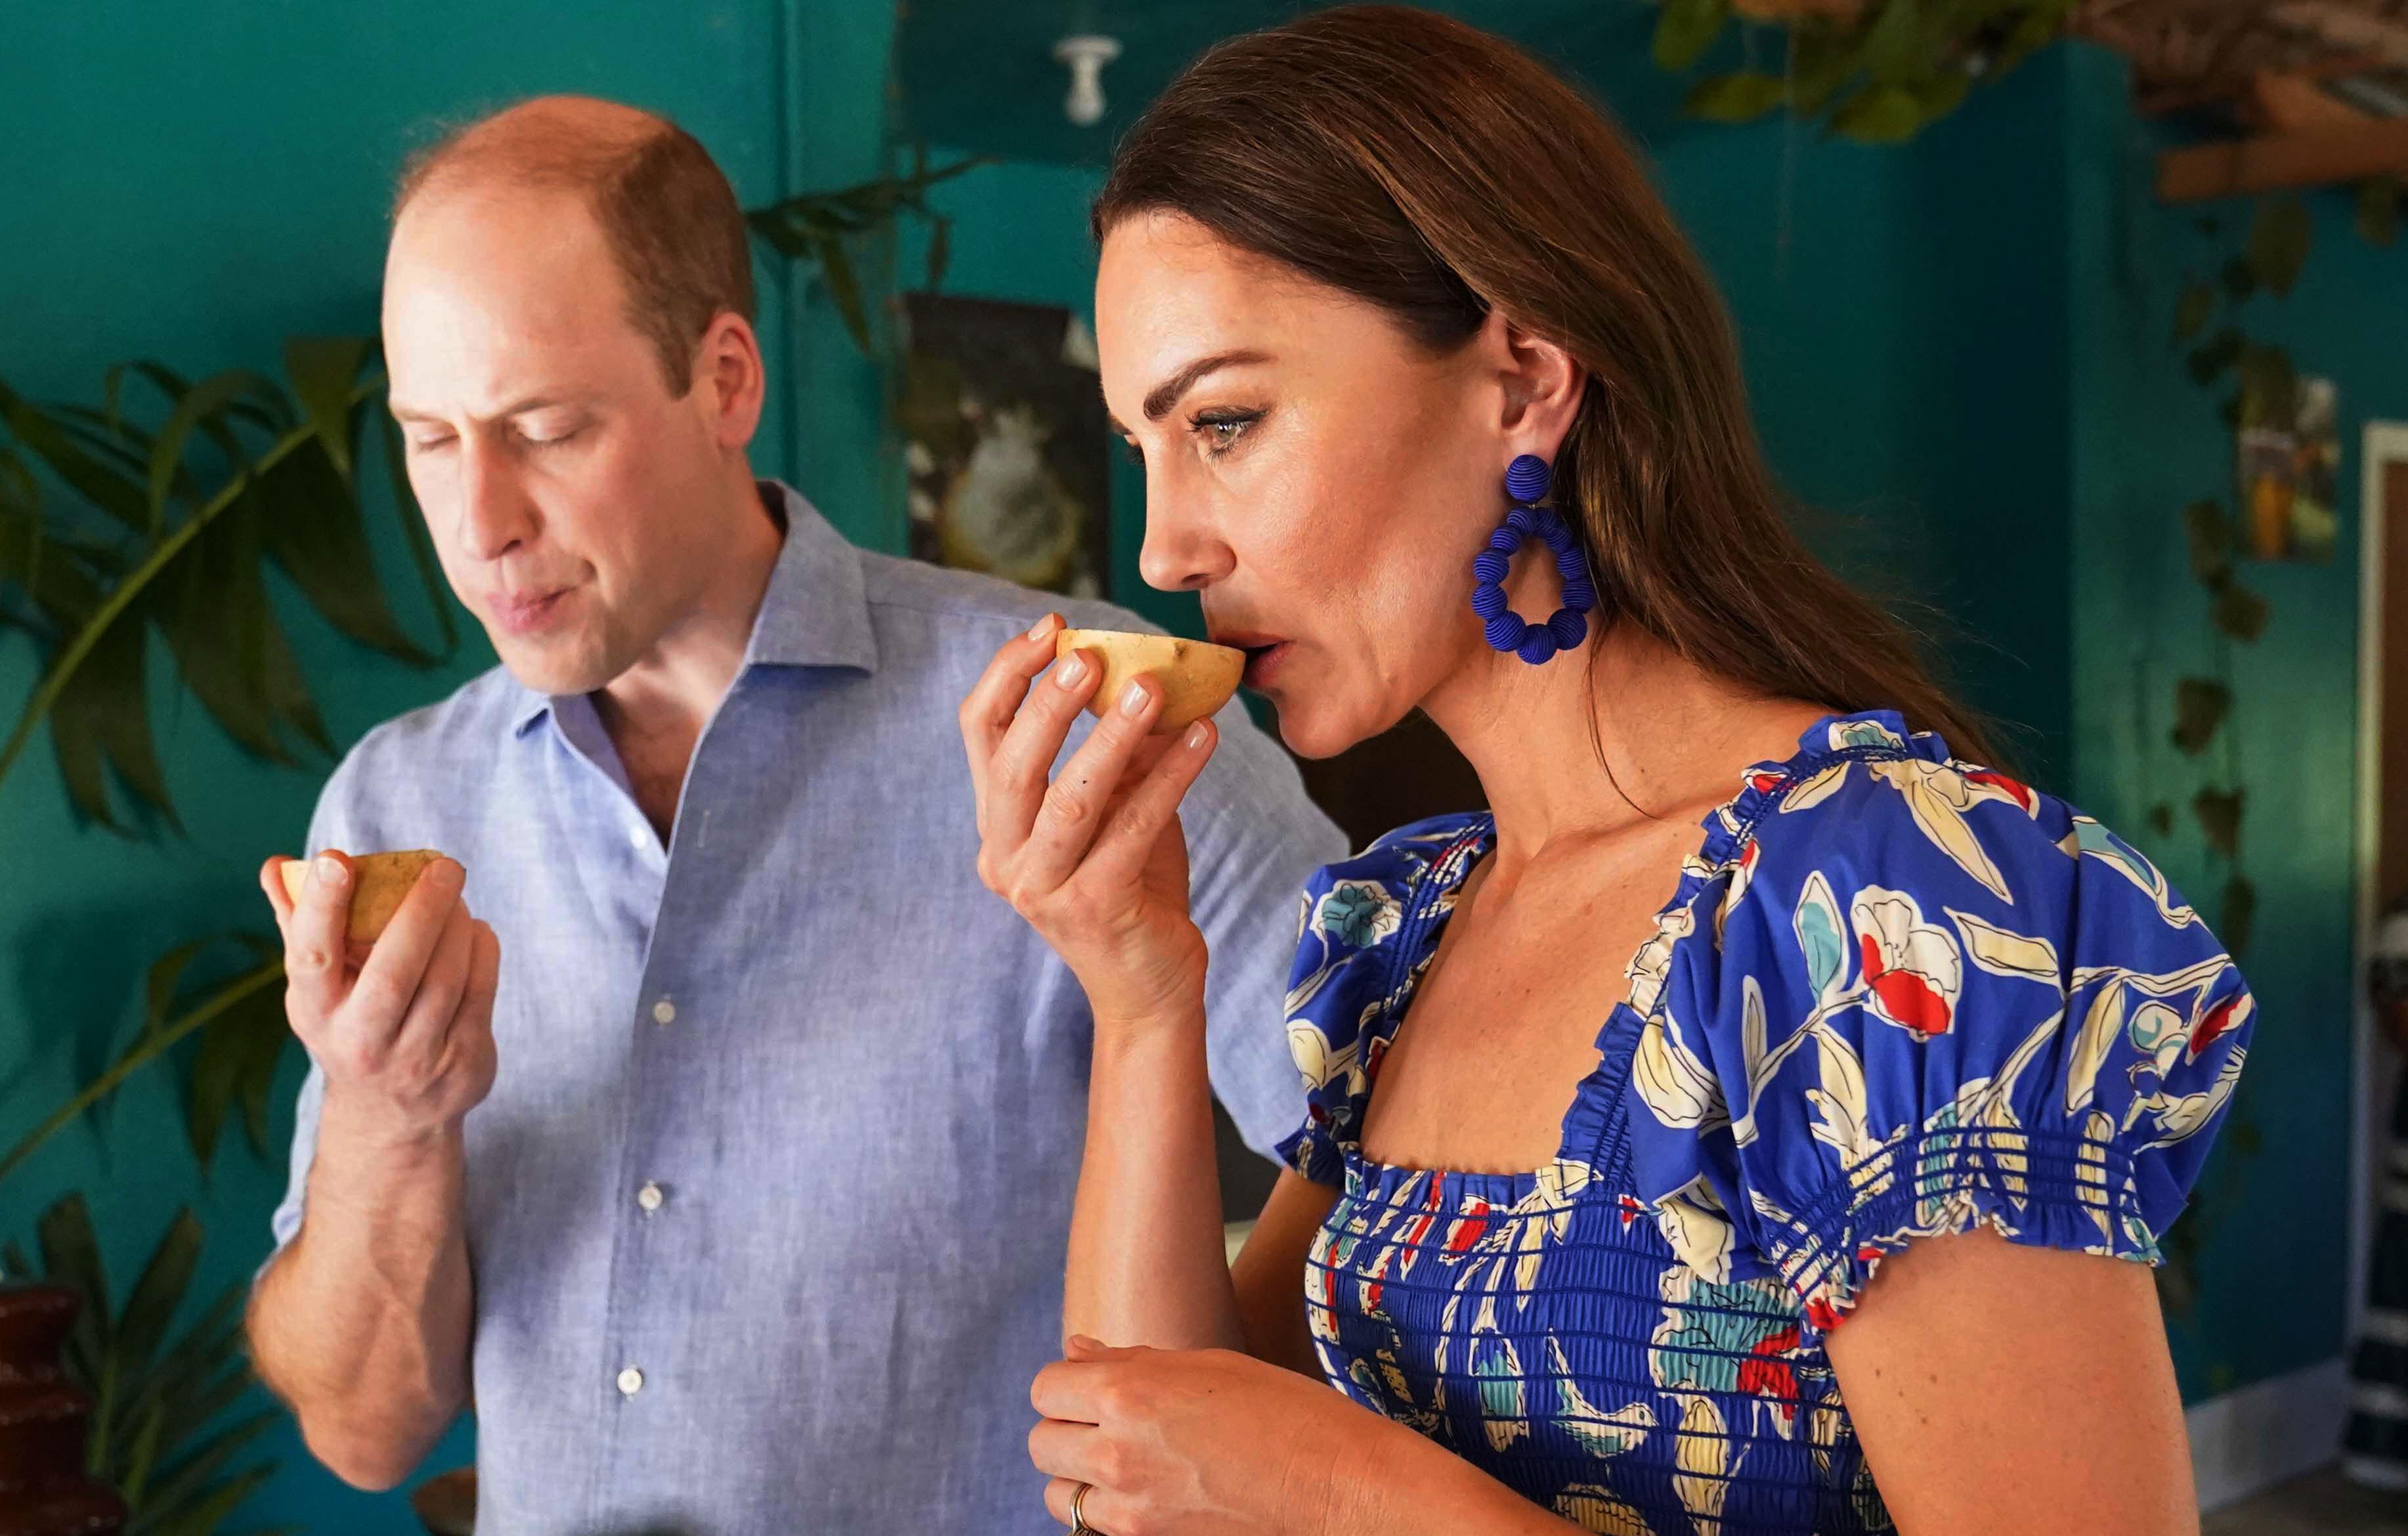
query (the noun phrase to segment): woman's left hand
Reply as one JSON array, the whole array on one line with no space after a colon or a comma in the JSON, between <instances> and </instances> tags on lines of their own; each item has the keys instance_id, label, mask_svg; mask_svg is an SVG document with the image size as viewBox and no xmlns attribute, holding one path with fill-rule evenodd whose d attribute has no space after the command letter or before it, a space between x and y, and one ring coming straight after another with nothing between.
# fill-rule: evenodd
<instances>
[{"instance_id":1,"label":"woman's left hand","mask_svg":"<svg viewBox=\"0 0 2408 1536\"><path fill-rule=\"evenodd\" d=\"M1037 1375L1031 1400L1044 1417L1029 1436L1032 1460L1053 1479L1044 1494L1050 1513L1068 1528L1072 1499L1082 1483L1092 1486L1081 1511L1090 1528L1108 1536L1262 1536L1274 1531L1327 1529L1340 1491L1335 1470L1357 1464L1347 1446L1359 1433L1384 1424L1319 1381L1232 1351L1112 1348L1074 1337L1066 1358Z\"/></svg>"}]
</instances>

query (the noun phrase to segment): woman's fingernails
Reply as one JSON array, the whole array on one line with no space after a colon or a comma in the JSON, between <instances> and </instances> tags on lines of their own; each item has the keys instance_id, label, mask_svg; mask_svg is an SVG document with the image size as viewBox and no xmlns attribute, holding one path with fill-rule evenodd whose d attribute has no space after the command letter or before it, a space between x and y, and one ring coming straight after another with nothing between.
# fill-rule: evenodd
<instances>
[{"instance_id":1,"label":"woman's fingernails","mask_svg":"<svg viewBox=\"0 0 2408 1536\"><path fill-rule=\"evenodd\" d=\"M348 880L350 872L340 860L328 856L321 856L313 861L312 875L314 882L330 889L340 889Z\"/></svg>"},{"instance_id":2,"label":"woman's fingernails","mask_svg":"<svg viewBox=\"0 0 2408 1536\"><path fill-rule=\"evenodd\" d=\"M1191 725L1185 736L1184 745L1191 750L1201 750L1207 743L1210 738L1210 726L1204 722L1200 720Z\"/></svg>"},{"instance_id":3,"label":"woman's fingernails","mask_svg":"<svg viewBox=\"0 0 2408 1536\"><path fill-rule=\"evenodd\" d=\"M1133 680L1127 686L1121 696L1119 708L1124 716L1134 719L1142 714L1149 701L1148 693L1141 682Z\"/></svg>"},{"instance_id":4,"label":"woman's fingernails","mask_svg":"<svg viewBox=\"0 0 2408 1536\"><path fill-rule=\"evenodd\" d=\"M1065 690L1074 689L1085 681L1086 665L1082 655L1075 653L1060 666L1055 674L1058 684Z\"/></svg>"}]
</instances>

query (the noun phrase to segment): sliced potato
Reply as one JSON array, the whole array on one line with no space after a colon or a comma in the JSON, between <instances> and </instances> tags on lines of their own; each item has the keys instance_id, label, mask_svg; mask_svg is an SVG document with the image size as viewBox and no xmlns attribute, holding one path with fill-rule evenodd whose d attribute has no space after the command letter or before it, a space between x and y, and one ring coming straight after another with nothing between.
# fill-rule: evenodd
<instances>
[{"instance_id":1,"label":"sliced potato","mask_svg":"<svg viewBox=\"0 0 2408 1536\"><path fill-rule=\"evenodd\" d=\"M1064 629L1056 639L1056 659L1082 651L1096 654L1102 661L1105 676L1089 701L1089 712L1099 715L1114 706L1129 682L1141 675L1153 675L1164 691L1163 705L1154 728L1156 734L1175 732L1219 711L1235 695L1247 659L1243 651L1170 636L1086 629Z\"/></svg>"},{"instance_id":2,"label":"sliced potato","mask_svg":"<svg viewBox=\"0 0 2408 1536\"><path fill-rule=\"evenodd\" d=\"M346 938L354 943L372 944L381 934L423 870L443 854L431 849L346 855L353 879ZM279 867L288 896L297 903L308 884L309 865L308 860L291 860Z\"/></svg>"}]
</instances>

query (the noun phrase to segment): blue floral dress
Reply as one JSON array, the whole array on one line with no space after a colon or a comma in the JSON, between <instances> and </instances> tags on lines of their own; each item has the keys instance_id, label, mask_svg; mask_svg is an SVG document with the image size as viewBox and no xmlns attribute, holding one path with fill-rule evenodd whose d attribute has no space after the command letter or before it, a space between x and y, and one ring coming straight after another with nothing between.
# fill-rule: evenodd
<instances>
[{"instance_id":1,"label":"blue floral dress","mask_svg":"<svg viewBox=\"0 0 2408 1536\"><path fill-rule=\"evenodd\" d=\"M1820 721L1790 761L1751 768L1737 797L1714 812L1598 1039L1599 1065L1579 1084L1553 1162L1517 1175L1422 1170L1370 1162L1357 1144L1369 1095L1468 871L1494 842L1484 813L1418 824L1318 874L1307 889L1286 1026L1311 1098L1308 1122L1283 1149L1299 1172L1341 1191L1307 1259L1308 1317L1325 1371L1349 1397L1427 1434L1526 1496L1592 1531L1674 1536L1799 1536L1890 1529L1823 1346L1885 1254L1914 1238L1989 1226L2015 1242L2155 1262L2159 1236L2181 1209L2243 1062L2253 1003L2234 963L2155 868L2097 823L2001 774L1953 760L1941 740L1884 711Z\"/></svg>"}]
</instances>

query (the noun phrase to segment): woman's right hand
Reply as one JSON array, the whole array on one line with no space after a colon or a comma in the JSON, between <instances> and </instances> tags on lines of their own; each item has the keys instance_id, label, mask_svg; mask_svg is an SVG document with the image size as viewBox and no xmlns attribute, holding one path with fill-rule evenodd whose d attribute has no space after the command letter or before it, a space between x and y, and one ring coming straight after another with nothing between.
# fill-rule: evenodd
<instances>
[{"instance_id":1,"label":"woman's right hand","mask_svg":"<svg viewBox=\"0 0 2408 1536\"><path fill-rule=\"evenodd\" d=\"M1175 739L1148 737L1163 700L1159 683L1141 678L1109 705L1089 738L1049 782L1048 777L1073 723L1099 684L1101 662L1089 653L1065 659L1043 684L1030 686L1054 660L1061 618L1053 615L1000 648L961 707L960 721L977 800L980 876L1043 937L1082 982L1098 1023L1136 1023L1199 1004L1207 958L1205 942L1188 912L1188 862L1178 806L1211 754L1217 737L1211 721L1199 721Z\"/></svg>"}]
</instances>

